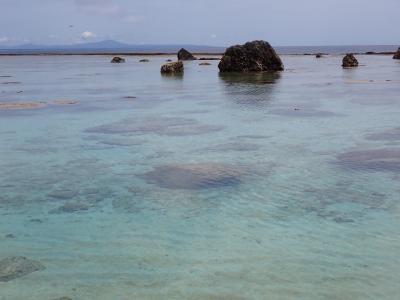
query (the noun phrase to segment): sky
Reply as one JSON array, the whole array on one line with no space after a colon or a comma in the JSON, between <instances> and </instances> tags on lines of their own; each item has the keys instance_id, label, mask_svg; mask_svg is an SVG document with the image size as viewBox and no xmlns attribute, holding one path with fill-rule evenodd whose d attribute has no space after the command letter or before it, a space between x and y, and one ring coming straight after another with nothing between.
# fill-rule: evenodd
<instances>
[{"instance_id":1,"label":"sky","mask_svg":"<svg viewBox=\"0 0 400 300\"><path fill-rule=\"evenodd\" d=\"M15 45L28 43L41 44L67 44L106 40L111 39L132 44L188 44L225 46L257 39L267 40L275 46L302 45L400 45L400 30L398 23L400 8L400 0L273 0L110 0L0 0L0 45Z\"/></svg>"}]
</instances>

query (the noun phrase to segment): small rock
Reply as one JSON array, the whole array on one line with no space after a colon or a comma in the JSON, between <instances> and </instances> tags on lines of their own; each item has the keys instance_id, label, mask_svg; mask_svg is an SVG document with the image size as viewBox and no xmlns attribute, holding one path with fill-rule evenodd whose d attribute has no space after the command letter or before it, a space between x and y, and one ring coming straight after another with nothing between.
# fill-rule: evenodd
<instances>
[{"instance_id":1,"label":"small rock","mask_svg":"<svg viewBox=\"0 0 400 300\"><path fill-rule=\"evenodd\" d=\"M43 220L35 218L33 218L28 221L34 223L40 223L38 224L43 223Z\"/></svg>"},{"instance_id":2,"label":"small rock","mask_svg":"<svg viewBox=\"0 0 400 300\"><path fill-rule=\"evenodd\" d=\"M395 54L394 53L393 59L400 59L400 46Z\"/></svg>"},{"instance_id":3,"label":"small rock","mask_svg":"<svg viewBox=\"0 0 400 300\"><path fill-rule=\"evenodd\" d=\"M138 61L142 63L149 62L149 59L142 59Z\"/></svg>"},{"instance_id":4,"label":"small rock","mask_svg":"<svg viewBox=\"0 0 400 300\"><path fill-rule=\"evenodd\" d=\"M347 54L343 59L342 67L345 68L358 67L358 62L354 55L352 54Z\"/></svg>"},{"instance_id":5,"label":"small rock","mask_svg":"<svg viewBox=\"0 0 400 300\"><path fill-rule=\"evenodd\" d=\"M316 54L316 58L322 58L323 55L321 53L317 53L319 54Z\"/></svg>"},{"instance_id":6,"label":"small rock","mask_svg":"<svg viewBox=\"0 0 400 300\"><path fill-rule=\"evenodd\" d=\"M205 62L198 64L201 66L207 66L212 64Z\"/></svg>"},{"instance_id":7,"label":"small rock","mask_svg":"<svg viewBox=\"0 0 400 300\"><path fill-rule=\"evenodd\" d=\"M167 59L166 62L172 62L172 60L171 59Z\"/></svg>"},{"instance_id":8,"label":"small rock","mask_svg":"<svg viewBox=\"0 0 400 300\"><path fill-rule=\"evenodd\" d=\"M181 49L180 49L177 56L178 56L178 60L186 61L187 60L196 60L196 59L190 52L183 48Z\"/></svg>"},{"instance_id":9,"label":"small rock","mask_svg":"<svg viewBox=\"0 0 400 300\"><path fill-rule=\"evenodd\" d=\"M161 73L163 74L167 74L182 73L184 70L184 66L181 60L177 62L174 62L168 63L162 66L161 69Z\"/></svg>"},{"instance_id":10,"label":"small rock","mask_svg":"<svg viewBox=\"0 0 400 300\"><path fill-rule=\"evenodd\" d=\"M55 300L72 300L72 298L66 297L59 297L61 298L52 299Z\"/></svg>"},{"instance_id":11,"label":"small rock","mask_svg":"<svg viewBox=\"0 0 400 300\"><path fill-rule=\"evenodd\" d=\"M19 256L14 256L8 257L0 261L0 282L7 282L29 274L37 271L41 271L45 269L45 266L39 262L31 260L25 257Z\"/></svg>"},{"instance_id":12,"label":"small rock","mask_svg":"<svg viewBox=\"0 0 400 300\"><path fill-rule=\"evenodd\" d=\"M125 61L125 59L120 57L114 57L111 61L111 63L124 63Z\"/></svg>"}]
</instances>

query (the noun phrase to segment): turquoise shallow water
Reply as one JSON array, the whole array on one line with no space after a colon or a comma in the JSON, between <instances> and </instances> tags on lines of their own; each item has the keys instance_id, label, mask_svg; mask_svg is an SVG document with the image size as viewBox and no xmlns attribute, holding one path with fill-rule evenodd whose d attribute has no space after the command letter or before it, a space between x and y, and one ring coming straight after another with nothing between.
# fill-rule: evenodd
<instances>
[{"instance_id":1,"label":"turquoise shallow water","mask_svg":"<svg viewBox=\"0 0 400 300\"><path fill-rule=\"evenodd\" d=\"M387 56L359 56L360 68L345 71L340 67L341 56L330 56L320 59L301 56L282 56L286 70L278 75L218 75L216 60L209 66L199 66L197 62L186 62L184 77L161 77L158 69L167 57L150 57L150 63L139 63L139 57L128 57L125 64L113 65L105 56L83 57L0 57L0 102L45 102L47 106L33 110L0 110L0 259L17 254L41 262L46 269L0 284L0 299L51 299L63 296L80 299L397 299L400 294L399 278L400 270L400 124L400 63Z\"/></svg>"}]
</instances>

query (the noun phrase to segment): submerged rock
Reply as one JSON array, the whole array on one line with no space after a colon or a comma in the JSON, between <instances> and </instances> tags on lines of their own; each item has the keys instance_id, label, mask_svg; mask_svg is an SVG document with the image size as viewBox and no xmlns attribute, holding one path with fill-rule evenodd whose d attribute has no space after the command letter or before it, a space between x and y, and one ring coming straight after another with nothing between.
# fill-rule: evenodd
<instances>
[{"instance_id":1,"label":"submerged rock","mask_svg":"<svg viewBox=\"0 0 400 300\"><path fill-rule=\"evenodd\" d=\"M204 62L203 63L199 63L200 66L208 66L212 64L205 62Z\"/></svg>"},{"instance_id":2,"label":"submerged rock","mask_svg":"<svg viewBox=\"0 0 400 300\"><path fill-rule=\"evenodd\" d=\"M179 61L180 60L184 61L189 60L196 60L196 59L190 52L183 48L181 49L180 49L177 55Z\"/></svg>"},{"instance_id":3,"label":"submerged rock","mask_svg":"<svg viewBox=\"0 0 400 300\"><path fill-rule=\"evenodd\" d=\"M284 67L280 58L270 44L264 41L252 41L254 42L249 42L243 45L239 45L233 46L227 49L218 66L221 72L246 72L269 71L282 71Z\"/></svg>"},{"instance_id":4,"label":"submerged rock","mask_svg":"<svg viewBox=\"0 0 400 300\"><path fill-rule=\"evenodd\" d=\"M184 70L184 66L181 60L177 62L174 62L168 63L162 66L161 69L161 73L164 74L169 74L182 73Z\"/></svg>"},{"instance_id":5,"label":"submerged rock","mask_svg":"<svg viewBox=\"0 0 400 300\"><path fill-rule=\"evenodd\" d=\"M13 257L8 257L0 261L0 282L7 282L29 274L38 271L44 270L46 267L39 262L31 260L21 256L11 256Z\"/></svg>"},{"instance_id":6,"label":"submerged rock","mask_svg":"<svg viewBox=\"0 0 400 300\"><path fill-rule=\"evenodd\" d=\"M275 109L270 111L271 114L279 115L283 116L292 117L330 117L339 116L332 112L323 110L319 110L310 108L309 109L291 108L281 108L279 109Z\"/></svg>"},{"instance_id":7,"label":"submerged rock","mask_svg":"<svg viewBox=\"0 0 400 300\"><path fill-rule=\"evenodd\" d=\"M261 146L257 144L246 143L240 142L229 142L229 143L214 145L216 146L211 146L204 148L201 149L197 151L203 153L207 151L216 152L222 152L222 153L230 151L244 152L260 150Z\"/></svg>"},{"instance_id":8,"label":"submerged rock","mask_svg":"<svg viewBox=\"0 0 400 300\"><path fill-rule=\"evenodd\" d=\"M400 127L397 128L389 129L381 132L377 132L369 134L366 137L367 139L377 141L391 141L393 142L400 141Z\"/></svg>"},{"instance_id":9,"label":"submerged rock","mask_svg":"<svg viewBox=\"0 0 400 300\"><path fill-rule=\"evenodd\" d=\"M149 59L142 59L138 61L142 63L149 62Z\"/></svg>"},{"instance_id":10,"label":"submerged rock","mask_svg":"<svg viewBox=\"0 0 400 300\"><path fill-rule=\"evenodd\" d=\"M184 189L191 190L222 187L225 186L233 186L241 183L241 178L243 174L237 169L229 165L214 163L198 163L194 164L189 164L167 165L155 167L152 171L148 172L140 176L150 184L155 184L163 188L174 189Z\"/></svg>"},{"instance_id":11,"label":"submerged rock","mask_svg":"<svg viewBox=\"0 0 400 300\"><path fill-rule=\"evenodd\" d=\"M111 61L111 63L124 63L125 61L125 59L120 57L114 57Z\"/></svg>"},{"instance_id":12,"label":"submerged rock","mask_svg":"<svg viewBox=\"0 0 400 300\"><path fill-rule=\"evenodd\" d=\"M343 58L342 67L346 68L357 67L358 67L358 61L353 54L348 54Z\"/></svg>"},{"instance_id":13,"label":"submerged rock","mask_svg":"<svg viewBox=\"0 0 400 300\"><path fill-rule=\"evenodd\" d=\"M194 119L177 117L173 118L169 117L152 117L154 118L136 119L126 119L119 122L97 126L86 130L86 132L92 133L113 134L138 134L138 135L151 133L160 135L173 136L183 136L198 135L210 133L223 130L224 126L218 125L202 124Z\"/></svg>"},{"instance_id":14,"label":"submerged rock","mask_svg":"<svg viewBox=\"0 0 400 300\"><path fill-rule=\"evenodd\" d=\"M394 53L393 59L400 59L400 46L395 54Z\"/></svg>"},{"instance_id":15,"label":"submerged rock","mask_svg":"<svg viewBox=\"0 0 400 300\"><path fill-rule=\"evenodd\" d=\"M75 100L63 99L58 99L60 100L55 100L50 103L50 104L59 105L72 105L79 104L79 101Z\"/></svg>"},{"instance_id":16,"label":"submerged rock","mask_svg":"<svg viewBox=\"0 0 400 300\"><path fill-rule=\"evenodd\" d=\"M83 203L74 202L70 202L50 211L49 213L54 214L69 213L73 213L85 211L89 210L89 206Z\"/></svg>"},{"instance_id":17,"label":"submerged rock","mask_svg":"<svg viewBox=\"0 0 400 300\"><path fill-rule=\"evenodd\" d=\"M47 196L55 199L64 200L73 198L78 196L79 194L79 192L75 190L65 189L61 189L63 190L59 190L51 191L51 192L47 194Z\"/></svg>"},{"instance_id":18,"label":"submerged rock","mask_svg":"<svg viewBox=\"0 0 400 300\"><path fill-rule=\"evenodd\" d=\"M61 298L52 299L55 300L72 300L72 298L66 297L59 297Z\"/></svg>"},{"instance_id":19,"label":"submerged rock","mask_svg":"<svg viewBox=\"0 0 400 300\"><path fill-rule=\"evenodd\" d=\"M0 103L0 111L3 110L25 110L38 109L46 107L46 103L40 102L15 102L13 103Z\"/></svg>"},{"instance_id":20,"label":"submerged rock","mask_svg":"<svg viewBox=\"0 0 400 300\"><path fill-rule=\"evenodd\" d=\"M381 149L362 150L356 151L351 151L343 153L337 156L337 163L342 166L348 169L363 171L381 171L400 172L400 148L383 148Z\"/></svg>"}]
</instances>

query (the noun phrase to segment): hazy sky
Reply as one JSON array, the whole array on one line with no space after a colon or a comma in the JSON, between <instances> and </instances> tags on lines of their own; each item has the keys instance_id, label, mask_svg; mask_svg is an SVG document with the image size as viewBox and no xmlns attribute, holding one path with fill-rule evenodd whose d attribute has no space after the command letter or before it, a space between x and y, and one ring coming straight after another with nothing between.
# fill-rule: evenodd
<instances>
[{"instance_id":1,"label":"hazy sky","mask_svg":"<svg viewBox=\"0 0 400 300\"><path fill-rule=\"evenodd\" d=\"M399 26L400 0L273 0L93 0L0 0L0 45L27 43L60 44L111 39L131 43L175 44L182 43L217 45L223 46L255 39L264 39L275 45L311 45L400 44L400 30Z\"/></svg>"}]
</instances>

